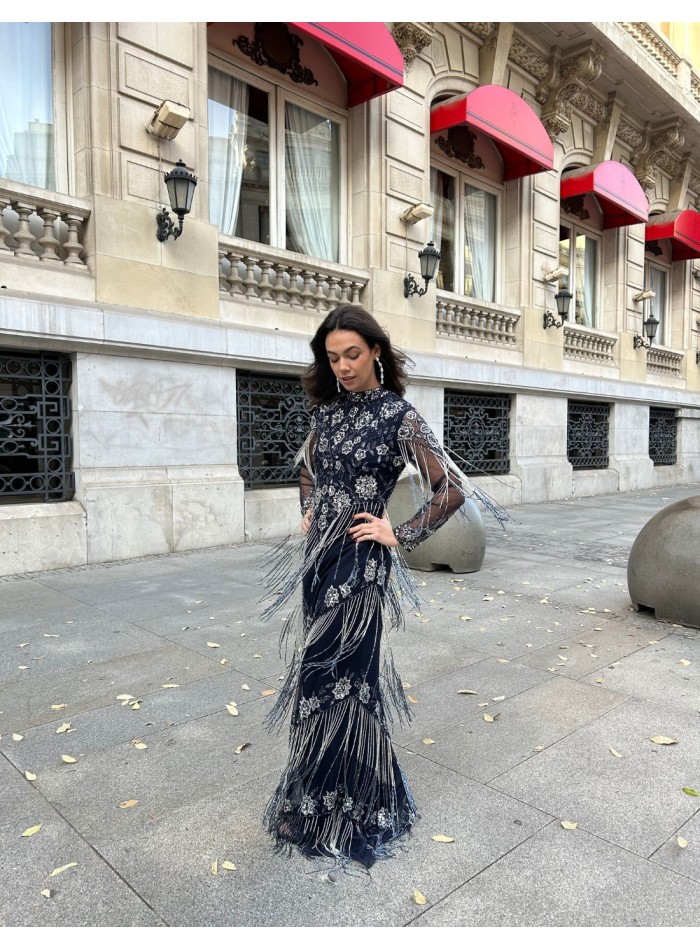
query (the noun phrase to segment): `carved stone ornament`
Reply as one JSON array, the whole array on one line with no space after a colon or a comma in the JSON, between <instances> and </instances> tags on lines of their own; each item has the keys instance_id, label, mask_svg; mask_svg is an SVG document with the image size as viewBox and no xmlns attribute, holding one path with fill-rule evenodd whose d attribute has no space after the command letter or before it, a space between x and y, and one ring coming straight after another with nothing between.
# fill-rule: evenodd
<instances>
[{"instance_id":1,"label":"carved stone ornament","mask_svg":"<svg viewBox=\"0 0 700 950\"><path fill-rule=\"evenodd\" d=\"M536 99L543 104L541 119L552 141L570 129L572 100L579 92L587 92L587 87L598 79L602 71L603 59L603 52L596 44L591 42L584 47L574 51L563 60L560 49L553 47L547 77L536 87Z\"/></svg>"},{"instance_id":2,"label":"carved stone ornament","mask_svg":"<svg viewBox=\"0 0 700 950\"><path fill-rule=\"evenodd\" d=\"M597 124L605 124L610 122L610 111L606 102L599 99L586 89L583 89L576 92L571 99L571 105L575 106L578 110L591 119Z\"/></svg>"},{"instance_id":3,"label":"carved stone ornament","mask_svg":"<svg viewBox=\"0 0 700 950\"><path fill-rule=\"evenodd\" d=\"M462 24L471 32L485 41L496 32L497 35L498 23L490 22L476 22L474 23L466 23Z\"/></svg>"},{"instance_id":4,"label":"carved stone ornament","mask_svg":"<svg viewBox=\"0 0 700 950\"><path fill-rule=\"evenodd\" d=\"M465 164L471 169L484 169L485 165L482 159L474 153L476 135L464 126L456 126L448 131L447 137L441 136L436 139L436 144L448 157L453 158Z\"/></svg>"},{"instance_id":5,"label":"carved stone ornament","mask_svg":"<svg viewBox=\"0 0 700 950\"><path fill-rule=\"evenodd\" d=\"M582 221L590 219L590 212L584 206L584 195L561 199L561 210L568 214L577 217Z\"/></svg>"},{"instance_id":6,"label":"carved stone ornament","mask_svg":"<svg viewBox=\"0 0 700 950\"><path fill-rule=\"evenodd\" d=\"M526 43L524 39L515 32L512 39L509 57L511 61L539 80L543 80L547 77L549 70L549 64L547 58L541 53Z\"/></svg>"},{"instance_id":7,"label":"carved stone ornament","mask_svg":"<svg viewBox=\"0 0 700 950\"><path fill-rule=\"evenodd\" d=\"M303 44L303 40L295 34L291 33L285 23L273 22L255 23L253 43L248 37L242 35L232 41L232 45L237 46L243 54L249 57L258 65L273 68L288 76L293 82L308 85L319 85L311 70L300 64L300 48Z\"/></svg>"},{"instance_id":8,"label":"carved stone ornament","mask_svg":"<svg viewBox=\"0 0 700 950\"><path fill-rule=\"evenodd\" d=\"M662 128L653 129L649 124L645 129L644 138L641 150L630 159L637 179L645 190L650 190L654 187L657 171L661 168L674 178L678 173L678 167L683 161L672 154L672 150L682 148L685 141L685 128L681 120L676 120L671 124Z\"/></svg>"},{"instance_id":9,"label":"carved stone ornament","mask_svg":"<svg viewBox=\"0 0 700 950\"><path fill-rule=\"evenodd\" d=\"M694 193L697 197L700 193L700 176L693 174L691 174L688 187L690 191Z\"/></svg>"},{"instance_id":10,"label":"carved stone ornament","mask_svg":"<svg viewBox=\"0 0 700 950\"><path fill-rule=\"evenodd\" d=\"M405 69L408 70L416 58L432 41L434 34L433 23L398 22L393 25L392 34L403 55Z\"/></svg>"},{"instance_id":11,"label":"carved stone ornament","mask_svg":"<svg viewBox=\"0 0 700 950\"><path fill-rule=\"evenodd\" d=\"M644 134L630 124L628 120L622 115L618 127L617 136L620 140L629 146L634 149L640 148L644 140Z\"/></svg>"}]
</instances>

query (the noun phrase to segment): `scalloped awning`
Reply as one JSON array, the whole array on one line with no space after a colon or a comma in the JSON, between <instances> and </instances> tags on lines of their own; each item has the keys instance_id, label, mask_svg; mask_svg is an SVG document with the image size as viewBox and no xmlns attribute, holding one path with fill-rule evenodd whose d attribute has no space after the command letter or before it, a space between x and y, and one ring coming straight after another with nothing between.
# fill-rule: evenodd
<instances>
[{"instance_id":1,"label":"scalloped awning","mask_svg":"<svg viewBox=\"0 0 700 950\"><path fill-rule=\"evenodd\" d=\"M507 181L553 169L554 165L553 145L545 128L532 108L516 94L502 86L484 85L467 94L442 102L431 109L431 134L465 124L482 132L492 139L502 157L504 165L503 180Z\"/></svg>"},{"instance_id":2,"label":"scalloped awning","mask_svg":"<svg viewBox=\"0 0 700 950\"><path fill-rule=\"evenodd\" d=\"M605 229L622 227L634 224L647 222L649 213L648 201L642 188L631 170L619 162L611 160L571 170L562 175L560 193L562 199L591 194L595 195L603 212Z\"/></svg>"},{"instance_id":3,"label":"scalloped awning","mask_svg":"<svg viewBox=\"0 0 700 950\"><path fill-rule=\"evenodd\" d=\"M700 212L690 209L656 215L651 220L646 228L645 237L646 242L666 239L670 240L672 252L672 260L687 260L700 258Z\"/></svg>"},{"instance_id":4,"label":"scalloped awning","mask_svg":"<svg viewBox=\"0 0 700 950\"><path fill-rule=\"evenodd\" d=\"M379 22L363 23L314 23L290 22L289 26L322 43L339 66L347 81L348 107L355 106L404 85L404 63L403 56L391 33L384 24Z\"/></svg>"}]
</instances>

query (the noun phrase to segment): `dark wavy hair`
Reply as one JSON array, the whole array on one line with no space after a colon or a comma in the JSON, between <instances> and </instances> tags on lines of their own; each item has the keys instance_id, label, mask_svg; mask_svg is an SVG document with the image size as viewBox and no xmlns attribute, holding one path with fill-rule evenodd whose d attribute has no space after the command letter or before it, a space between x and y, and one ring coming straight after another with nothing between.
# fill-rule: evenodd
<instances>
[{"instance_id":1,"label":"dark wavy hair","mask_svg":"<svg viewBox=\"0 0 700 950\"><path fill-rule=\"evenodd\" d=\"M341 304L328 314L317 330L310 344L314 360L301 377L302 386L312 404L317 405L329 402L338 397L337 380L331 368L325 345L328 334L335 330L348 330L357 332L371 349L378 343L381 351L379 356L384 370L384 387L402 397L405 392L407 377L405 366L414 364L403 352L392 345L389 336L372 315L359 305L351 304Z\"/></svg>"}]
</instances>

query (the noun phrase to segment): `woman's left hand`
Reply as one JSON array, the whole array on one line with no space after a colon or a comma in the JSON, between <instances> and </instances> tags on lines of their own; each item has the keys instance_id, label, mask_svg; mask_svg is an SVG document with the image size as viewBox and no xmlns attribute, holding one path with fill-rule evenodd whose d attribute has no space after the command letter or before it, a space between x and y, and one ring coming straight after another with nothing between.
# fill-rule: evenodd
<instances>
[{"instance_id":1,"label":"woman's left hand","mask_svg":"<svg viewBox=\"0 0 700 950\"><path fill-rule=\"evenodd\" d=\"M354 525L347 531L355 542L366 541L373 541L391 547L400 545L387 518L380 518L367 512L362 512L353 516L353 520L364 519Z\"/></svg>"}]
</instances>

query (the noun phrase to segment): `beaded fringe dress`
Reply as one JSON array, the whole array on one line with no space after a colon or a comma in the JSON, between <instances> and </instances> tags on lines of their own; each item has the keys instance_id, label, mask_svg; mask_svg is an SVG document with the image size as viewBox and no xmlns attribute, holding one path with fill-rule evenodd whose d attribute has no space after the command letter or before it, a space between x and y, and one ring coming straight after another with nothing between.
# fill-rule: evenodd
<instances>
[{"instance_id":1,"label":"beaded fringe dress","mask_svg":"<svg viewBox=\"0 0 700 950\"><path fill-rule=\"evenodd\" d=\"M359 393L347 392L315 409L310 433L298 456L302 513L313 509L308 535L286 537L268 557L266 582L276 598L262 613L265 620L286 607L279 647L288 664L287 677L266 723L273 729L291 713L289 760L265 813L265 824L280 851L296 848L308 857L329 856L342 866L355 859L368 868L378 859L390 856L392 844L409 830L418 815L408 782L392 748L388 729L395 716L405 723L412 717L384 633L403 624L402 602L419 605L417 590L398 548L369 541L355 543L347 533L355 514L366 511L383 518L387 502L404 468L411 465L418 510L411 519L393 529L404 550L413 550L461 508L466 497L476 497L502 521L509 517L455 467L420 414L407 402L382 386Z\"/></svg>"}]
</instances>

